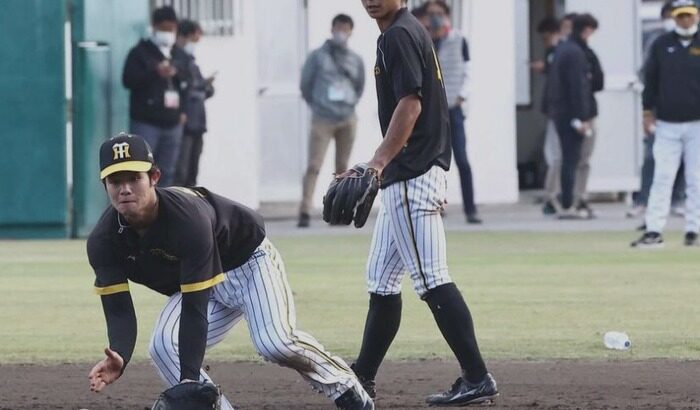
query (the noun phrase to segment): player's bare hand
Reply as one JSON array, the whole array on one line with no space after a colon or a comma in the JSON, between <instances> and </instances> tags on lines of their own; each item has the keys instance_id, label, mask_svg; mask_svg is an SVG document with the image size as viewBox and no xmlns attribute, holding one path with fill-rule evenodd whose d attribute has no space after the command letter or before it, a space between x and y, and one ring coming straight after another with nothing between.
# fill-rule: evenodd
<instances>
[{"instance_id":1,"label":"player's bare hand","mask_svg":"<svg viewBox=\"0 0 700 410\"><path fill-rule=\"evenodd\" d=\"M648 136L654 134L656 127L656 119L654 115L651 111L645 111L643 115L643 125L645 136Z\"/></svg>"},{"instance_id":2,"label":"player's bare hand","mask_svg":"<svg viewBox=\"0 0 700 410\"><path fill-rule=\"evenodd\" d=\"M177 71L175 67L171 65L169 61L165 60L158 64L157 68L156 69L159 75L160 76L164 78L170 78L176 75Z\"/></svg>"},{"instance_id":3,"label":"player's bare hand","mask_svg":"<svg viewBox=\"0 0 700 410\"><path fill-rule=\"evenodd\" d=\"M91 391L95 392L99 392L104 389L107 385L112 383L118 379L121 375L124 364L123 358L116 352L107 347L104 352L106 356L104 359L96 364L88 375Z\"/></svg>"}]
</instances>

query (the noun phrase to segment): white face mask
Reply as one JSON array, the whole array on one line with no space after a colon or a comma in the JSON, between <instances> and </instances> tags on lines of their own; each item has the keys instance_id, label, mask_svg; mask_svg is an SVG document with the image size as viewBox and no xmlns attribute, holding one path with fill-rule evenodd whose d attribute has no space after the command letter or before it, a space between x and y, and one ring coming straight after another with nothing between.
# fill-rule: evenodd
<instances>
[{"instance_id":1,"label":"white face mask","mask_svg":"<svg viewBox=\"0 0 700 410\"><path fill-rule=\"evenodd\" d=\"M164 31L154 31L152 37L153 42L160 47L171 47L175 44L176 36L174 32Z\"/></svg>"},{"instance_id":2,"label":"white face mask","mask_svg":"<svg viewBox=\"0 0 700 410\"><path fill-rule=\"evenodd\" d=\"M193 55L196 48L196 43L192 42L187 42L184 46L183 48L186 53L190 55Z\"/></svg>"},{"instance_id":3,"label":"white face mask","mask_svg":"<svg viewBox=\"0 0 700 410\"><path fill-rule=\"evenodd\" d=\"M346 45L350 36L348 33L342 31L332 32L333 36L333 40L336 44L341 45Z\"/></svg>"},{"instance_id":4,"label":"white face mask","mask_svg":"<svg viewBox=\"0 0 700 410\"><path fill-rule=\"evenodd\" d=\"M690 37L694 36L697 32L698 30L698 26L696 25L690 26L692 27L686 29L679 26L675 26L675 31L679 36L684 37Z\"/></svg>"},{"instance_id":5,"label":"white face mask","mask_svg":"<svg viewBox=\"0 0 700 410\"><path fill-rule=\"evenodd\" d=\"M676 24L674 19L670 18L668 18L663 20L663 25L664 29L668 32L674 31L675 27L676 29Z\"/></svg>"}]
</instances>

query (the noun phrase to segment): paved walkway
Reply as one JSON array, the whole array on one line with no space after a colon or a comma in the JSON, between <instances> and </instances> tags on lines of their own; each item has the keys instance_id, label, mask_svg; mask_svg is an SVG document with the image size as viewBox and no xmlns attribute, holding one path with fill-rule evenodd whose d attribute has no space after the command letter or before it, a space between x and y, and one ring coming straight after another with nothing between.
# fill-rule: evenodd
<instances>
[{"instance_id":1,"label":"paved walkway","mask_svg":"<svg viewBox=\"0 0 700 410\"><path fill-rule=\"evenodd\" d=\"M631 241L637 234L634 229L643 223L642 218L626 218L627 205L621 202L593 204L597 217L592 220L558 220L551 217L545 217L541 212L541 205L537 204L529 197L517 204L497 205L485 205L480 207L480 212L485 224L479 225L467 225L459 207L448 207L445 216L445 226L448 231L467 231L480 232L484 231L505 232L578 232L596 231L629 232ZM353 227L332 227L323 222L319 214L312 219L311 227L306 229L296 228L296 216L293 208L279 208L274 212L263 212L267 221L268 232L273 236L286 235L316 235L321 234L338 235L364 233L370 236L375 216L371 216L364 228L358 230ZM667 229L671 231L683 231L683 218L670 217Z\"/></svg>"}]
</instances>

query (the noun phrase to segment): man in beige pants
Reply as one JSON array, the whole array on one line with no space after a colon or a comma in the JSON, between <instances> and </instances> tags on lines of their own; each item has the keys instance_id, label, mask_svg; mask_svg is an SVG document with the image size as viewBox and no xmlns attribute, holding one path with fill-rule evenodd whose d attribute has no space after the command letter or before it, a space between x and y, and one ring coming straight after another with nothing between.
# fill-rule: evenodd
<instances>
[{"instance_id":1,"label":"man in beige pants","mask_svg":"<svg viewBox=\"0 0 700 410\"><path fill-rule=\"evenodd\" d=\"M355 107L363 91L365 79L363 62L359 55L347 48L347 41L352 33L353 21L349 16L340 13L332 20L332 38L310 54L303 67L300 86L303 97L312 110L312 121L308 154L308 164L303 180L303 194L299 214L298 227L309 227L313 195L317 178L331 140L335 140L336 151L335 162L335 173L341 173L348 169L348 162L355 137L357 120L355 113Z\"/></svg>"}]
</instances>

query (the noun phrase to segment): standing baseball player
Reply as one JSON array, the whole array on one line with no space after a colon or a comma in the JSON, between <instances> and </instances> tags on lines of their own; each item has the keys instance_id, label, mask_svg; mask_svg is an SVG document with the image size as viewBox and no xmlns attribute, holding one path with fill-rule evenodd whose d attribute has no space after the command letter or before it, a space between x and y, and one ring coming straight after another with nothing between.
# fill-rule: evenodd
<instances>
[{"instance_id":1,"label":"standing baseball player","mask_svg":"<svg viewBox=\"0 0 700 410\"><path fill-rule=\"evenodd\" d=\"M381 31L377 44L375 72L379 119L384 139L366 166L380 176L382 192L380 212L375 227L367 268L370 301L361 349L353 368L370 395L374 396L374 377L399 327L401 316L401 281L406 271L410 274L416 292L429 306L440 330L460 363L462 374L448 391L427 397L427 403L437 406L459 406L488 401L498 395L496 382L488 372L479 350L470 313L462 295L448 274L445 233L440 213L446 197L446 171L449 167L451 153L449 113L441 71L431 38L416 18L411 15L400 0L361 0L370 17L375 19ZM350 171L339 178L349 178Z\"/></svg>"},{"instance_id":2,"label":"standing baseball player","mask_svg":"<svg viewBox=\"0 0 700 410\"><path fill-rule=\"evenodd\" d=\"M264 359L296 370L317 390L324 393L343 409L374 409L373 403L345 362L329 353L310 335L296 329L294 304L281 257L266 236L262 218L252 210L202 188L156 188L160 175L148 145L140 136L121 134L101 144L100 153L101 179L111 202L88 239L87 248L89 261L95 272L95 290L100 295L106 319L109 342L105 358L94 366L89 376L91 390L98 392L121 377L132 355L136 339L136 317L129 289L129 281L139 283L169 298L157 320L149 348L150 355L166 385L173 386L185 381L209 380L201 367L206 348L218 344L241 318L245 317L256 350ZM231 404L222 397L222 409L232 409Z\"/></svg>"}]
</instances>

